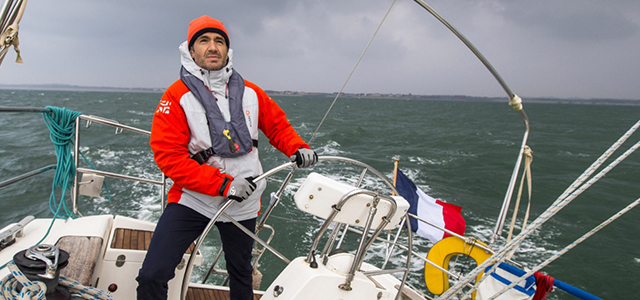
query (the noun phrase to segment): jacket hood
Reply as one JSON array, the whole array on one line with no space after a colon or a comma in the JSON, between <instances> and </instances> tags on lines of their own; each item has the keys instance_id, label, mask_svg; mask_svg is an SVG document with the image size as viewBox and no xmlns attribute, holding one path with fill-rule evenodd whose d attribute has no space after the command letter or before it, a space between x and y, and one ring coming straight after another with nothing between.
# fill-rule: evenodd
<instances>
[{"instance_id":1,"label":"jacket hood","mask_svg":"<svg viewBox=\"0 0 640 300\"><path fill-rule=\"evenodd\" d=\"M184 41L179 47L181 55L181 64L187 71L200 80L216 95L224 95L226 86L233 72L233 65L232 60L233 54L233 50L229 48L228 51L228 64L220 70L210 71L202 69L201 67L197 65L191 56L188 47L188 41Z\"/></svg>"}]
</instances>

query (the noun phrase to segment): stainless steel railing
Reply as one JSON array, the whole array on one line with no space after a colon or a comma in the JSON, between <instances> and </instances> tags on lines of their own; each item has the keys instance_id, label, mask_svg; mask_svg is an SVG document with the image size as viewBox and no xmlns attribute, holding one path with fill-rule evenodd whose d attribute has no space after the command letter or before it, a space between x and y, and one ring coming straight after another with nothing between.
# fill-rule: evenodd
<instances>
[{"instance_id":1,"label":"stainless steel railing","mask_svg":"<svg viewBox=\"0 0 640 300\"><path fill-rule=\"evenodd\" d=\"M166 189L166 176L161 173L161 180L131 176L94 169L82 168L78 167L76 170L71 197L73 205L73 214L79 214L78 205L79 188L82 183L78 181L79 173L91 174L144 183L161 186L160 196L162 209L164 212ZM152 132L123 124L116 121L97 116L89 115L81 115L76 118L76 122L74 148L74 164L78 166L80 154L81 119L86 121L85 127L88 128L94 123L98 123L107 126L114 127L116 135L121 133L125 130L138 134L149 136ZM0 182L0 188L16 183L47 171L56 169L57 165L49 165ZM0 106L0 112L22 112L26 113L33 112L40 113L52 111L48 108L34 107L10 107Z\"/></svg>"},{"instance_id":2,"label":"stainless steel railing","mask_svg":"<svg viewBox=\"0 0 640 300\"><path fill-rule=\"evenodd\" d=\"M166 190L166 176L162 173L160 181L147 178L129 176L122 174L114 173L98 170L83 168L77 168L71 196L73 205L73 214L79 214L77 203L79 194L80 183L78 181L79 175L80 173L91 174L110 177L119 179L139 182L161 186L160 198L162 211L164 211ZM122 133L125 130L139 134L150 136L151 132L149 131L122 124L116 121L92 115L80 115L76 120L76 130L74 146L74 162L76 166L78 166L80 153L79 151L80 145L81 127L80 120L86 120L86 128L89 128L94 122L115 128L115 135Z\"/></svg>"},{"instance_id":3,"label":"stainless steel railing","mask_svg":"<svg viewBox=\"0 0 640 300\"><path fill-rule=\"evenodd\" d=\"M4 181L0 182L0 188L2 188L29 178L36 175L43 173L50 170L55 170L57 166L55 165L49 165L44 167L43 167L23 174L9 179Z\"/></svg>"}]
</instances>

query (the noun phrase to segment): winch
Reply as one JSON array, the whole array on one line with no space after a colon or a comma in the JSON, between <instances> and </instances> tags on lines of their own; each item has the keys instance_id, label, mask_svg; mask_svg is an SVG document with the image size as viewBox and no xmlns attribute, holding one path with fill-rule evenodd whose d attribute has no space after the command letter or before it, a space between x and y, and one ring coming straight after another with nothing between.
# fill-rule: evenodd
<instances>
[{"instance_id":1,"label":"winch","mask_svg":"<svg viewBox=\"0 0 640 300\"><path fill-rule=\"evenodd\" d=\"M69 256L68 252L58 249L55 245L40 244L21 251L14 255L13 260L23 274L31 281L42 281L47 287L46 299L62 300L71 299L69 291L62 286L58 286L58 282L60 274L60 269L64 268L68 263ZM20 285L19 289L23 288Z\"/></svg>"}]
</instances>

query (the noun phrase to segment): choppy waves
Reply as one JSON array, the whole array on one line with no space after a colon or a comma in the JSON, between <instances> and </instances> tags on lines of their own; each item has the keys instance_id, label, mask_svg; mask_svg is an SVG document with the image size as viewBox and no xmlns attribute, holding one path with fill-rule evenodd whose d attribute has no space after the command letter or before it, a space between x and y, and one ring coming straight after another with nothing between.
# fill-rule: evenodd
<instances>
[{"instance_id":1,"label":"choppy waves","mask_svg":"<svg viewBox=\"0 0 640 300\"><path fill-rule=\"evenodd\" d=\"M379 99L340 99L310 145L322 156L342 156L359 160L377 169L388 178L392 178L394 159L399 159L402 171L427 193L439 199L462 206L469 236L488 242L492 234L518 151L522 134L521 121L507 106L499 103L467 103L428 101L398 101ZM529 146L534 150L532 203L530 222L547 208L583 170L638 119L640 107L581 106L577 107L532 104L527 107L532 126ZM627 290L640 294L640 283L632 277L618 271L638 272L640 241L632 234L626 234L630 228L638 228L639 213L633 211L594 238L543 270L552 276L605 298L616 299L624 298ZM599 184L524 241L513 258L526 267L531 267L548 258L637 197L637 180L640 176L636 155L630 166L612 172ZM0 106L60 106L108 118L146 130L151 129L151 118L161 94L154 94L0 91ZM293 202L293 195L307 173L313 170L333 179L355 184L362 169L353 165L331 162L321 162L310 170L298 170L269 222L277 230L273 243L288 258L305 255L322 220L299 211ZM26 116L10 113L0 117L0 135L3 145L0 151L0 180L55 162L55 154L39 113ZM88 131L107 138L94 138L83 133L81 149L93 164L108 171L158 180L160 176L150 151L147 137L125 133L117 135L94 124ZM84 215L96 213L121 214L154 222L160 215L160 187L144 184L133 184L107 179L113 205L104 193L100 198L84 200L80 208ZM34 178L22 187L12 187L0 190L0 221L6 224L26 214L48 216L48 200L52 172ZM292 124L307 141L312 136L325 112L311 108L328 107L331 99L299 99L290 97L275 99L287 114ZM276 150L261 136L260 151L265 171L286 162L287 158ZM424 262L414 259L411 266L410 284L425 289L422 274ZM263 209L268 205L270 193L274 193L288 172L284 170L268 179L269 186L263 197ZM362 187L389 192L382 181L369 174L362 181ZM386 247L376 244L366 258L380 264L386 255ZM283 269L283 263L265 262L261 269L267 282L276 276L271 270ZM418 252L425 255L432 243L419 237L414 241ZM214 233L202 251L209 256L218 252ZM616 121L593 119L607 109L606 115L616 116ZM404 263L401 257L392 255L390 266L399 266ZM561 293L553 293L550 299L571 299ZM520 232L521 221L517 221L515 231Z\"/></svg>"}]
</instances>

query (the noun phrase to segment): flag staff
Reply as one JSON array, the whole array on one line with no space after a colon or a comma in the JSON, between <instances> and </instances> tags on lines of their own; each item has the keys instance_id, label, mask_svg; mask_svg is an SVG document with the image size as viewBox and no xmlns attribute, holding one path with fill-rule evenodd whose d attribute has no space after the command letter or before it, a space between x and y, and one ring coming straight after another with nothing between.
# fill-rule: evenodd
<instances>
[{"instance_id":1,"label":"flag staff","mask_svg":"<svg viewBox=\"0 0 640 300\"><path fill-rule=\"evenodd\" d=\"M397 175L399 159L397 158L395 158L394 161L394 167L393 186L396 187ZM392 191L392 196L395 196L395 191Z\"/></svg>"},{"instance_id":2,"label":"flag staff","mask_svg":"<svg viewBox=\"0 0 640 300\"><path fill-rule=\"evenodd\" d=\"M397 243L397 241L404 226L409 216L408 217L408 213L402 220L398 229L398 231L393 242L389 248L389 244L386 245L387 255L381 269L385 269L388 262ZM393 186L396 187L397 175L399 159L395 157L394 161L393 182ZM387 230L387 239L391 241L391 230ZM392 196L396 196L395 191L392 191Z\"/></svg>"}]
</instances>

